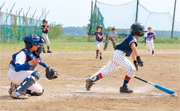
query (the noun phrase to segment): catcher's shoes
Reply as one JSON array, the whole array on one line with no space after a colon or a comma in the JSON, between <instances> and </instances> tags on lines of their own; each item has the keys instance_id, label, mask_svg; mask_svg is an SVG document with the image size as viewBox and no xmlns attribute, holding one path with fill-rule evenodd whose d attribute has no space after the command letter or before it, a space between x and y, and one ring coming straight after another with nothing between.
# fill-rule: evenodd
<instances>
[{"instance_id":1,"label":"catcher's shoes","mask_svg":"<svg viewBox=\"0 0 180 111\"><path fill-rule=\"evenodd\" d=\"M100 56L100 60L102 60L102 56Z\"/></svg>"},{"instance_id":2,"label":"catcher's shoes","mask_svg":"<svg viewBox=\"0 0 180 111\"><path fill-rule=\"evenodd\" d=\"M19 86L11 82L10 87L8 91L11 96L12 92L16 90L16 87Z\"/></svg>"},{"instance_id":3,"label":"catcher's shoes","mask_svg":"<svg viewBox=\"0 0 180 111\"><path fill-rule=\"evenodd\" d=\"M133 93L133 90L128 89L127 85L126 85L123 87L124 86L120 87L120 93Z\"/></svg>"},{"instance_id":4,"label":"catcher's shoes","mask_svg":"<svg viewBox=\"0 0 180 111\"><path fill-rule=\"evenodd\" d=\"M86 80L86 90L88 90L88 92L93 84L92 78L91 80L90 78Z\"/></svg>"},{"instance_id":5,"label":"catcher's shoes","mask_svg":"<svg viewBox=\"0 0 180 111\"><path fill-rule=\"evenodd\" d=\"M52 53L49 49L47 52L48 53Z\"/></svg>"},{"instance_id":6,"label":"catcher's shoes","mask_svg":"<svg viewBox=\"0 0 180 111\"><path fill-rule=\"evenodd\" d=\"M15 99L28 99L29 97L24 93L20 93L20 92L16 90L17 91L13 91L11 94L11 97Z\"/></svg>"},{"instance_id":7,"label":"catcher's shoes","mask_svg":"<svg viewBox=\"0 0 180 111\"><path fill-rule=\"evenodd\" d=\"M46 53L45 49L44 51L43 49L43 53Z\"/></svg>"}]
</instances>

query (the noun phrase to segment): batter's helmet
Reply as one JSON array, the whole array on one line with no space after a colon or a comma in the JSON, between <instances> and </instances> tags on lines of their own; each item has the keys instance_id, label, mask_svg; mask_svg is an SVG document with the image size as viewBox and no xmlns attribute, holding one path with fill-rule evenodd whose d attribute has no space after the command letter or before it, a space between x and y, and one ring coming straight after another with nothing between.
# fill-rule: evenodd
<instances>
[{"instance_id":1,"label":"batter's helmet","mask_svg":"<svg viewBox=\"0 0 180 111\"><path fill-rule=\"evenodd\" d=\"M43 37L38 36L34 34L29 35L24 37L25 48L30 49L33 45L37 45L41 47L41 46L45 44L45 39L44 41Z\"/></svg>"},{"instance_id":2,"label":"batter's helmet","mask_svg":"<svg viewBox=\"0 0 180 111\"><path fill-rule=\"evenodd\" d=\"M44 18L43 23L48 21L45 19Z\"/></svg>"},{"instance_id":3,"label":"batter's helmet","mask_svg":"<svg viewBox=\"0 0 180 111\"><path fill-rule=\"evenodd\" d=\"M96 29L98 29L100 26L102 32L102 26L100 25L98 25Z\"/></svg>"},{"instance_id":4,"label":"batter's helmet","mask_svg":"<svg viewBox=\"0 0 180 111\"><path fill-rule=\"evenodd\" d=\"M141 23L135 23L131 25L131 26L130 32L133 34L135 34L139 36L143 36L144 34L144 29L145 29L143 24Z\"/></svg>"}]
</instances>

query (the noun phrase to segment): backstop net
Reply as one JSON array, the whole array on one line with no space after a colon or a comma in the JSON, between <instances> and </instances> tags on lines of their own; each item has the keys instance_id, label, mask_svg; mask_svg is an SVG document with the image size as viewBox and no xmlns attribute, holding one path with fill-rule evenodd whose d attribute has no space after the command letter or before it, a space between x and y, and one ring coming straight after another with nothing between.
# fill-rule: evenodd
<instances>
[{"instance_id":1,"label":"backstop net","mask_svg":"<svg viewBox=\"0 0 180 111\"><path fill-rule=\"evenodd\" d=\"M116 30L117 28L119 34L127 34L131 33L129 31L130 27L134 22L135 24L136 17L137 15L137 22L143 23L145 25L146 31L148 27L152 27L157 36L171 36L172 24L173 20L173 16L174 4L170 5L167 7L165 7L170 9L168 10L173 12L167 12L169 11L163 12L158 12L160 10L157 10L157 12L151 11L148 9L139 1L138 8L137 10L137 1L138 0L134 0L134 1L128 3L117 5L108 4L100 2L97 1L95 4L93 13L91 16L91 23L92 28L90 28L89 32L91 33L95 31L95 27L99 24L104 26L104 28L111 27L116 27ZM180 37L180 20L175 19L174 24L174 36L176 36ZM168 2L168 0L167 0L163 2ZM153 9L154 7L151 3L152 7ZM155 3L157 7L157 5L159 4ZM176 15L178 14L176 10ZM105 29L104 32L105 33L106 33ZM178 6L177 4L176 8ZM161 8L161 6L158 7Z\"/></svg>"}]
</instances>

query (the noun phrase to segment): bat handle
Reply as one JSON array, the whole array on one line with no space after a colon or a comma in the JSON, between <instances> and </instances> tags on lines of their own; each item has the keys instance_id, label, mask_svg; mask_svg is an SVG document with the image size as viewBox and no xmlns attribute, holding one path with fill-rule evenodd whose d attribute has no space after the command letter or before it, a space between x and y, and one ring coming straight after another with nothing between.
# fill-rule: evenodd
<instances>
[{"instance_id":1,"label":"bat handle","mask_svg":"<svg viewBox=\"0 0 180 111\"><path fill-rule=\"evenodd\" d=\"M138 79L146 83L148 83L148 81L142 79L138 77L137 78L134 74L134 78Z\"/></svg>"}]
</instances>

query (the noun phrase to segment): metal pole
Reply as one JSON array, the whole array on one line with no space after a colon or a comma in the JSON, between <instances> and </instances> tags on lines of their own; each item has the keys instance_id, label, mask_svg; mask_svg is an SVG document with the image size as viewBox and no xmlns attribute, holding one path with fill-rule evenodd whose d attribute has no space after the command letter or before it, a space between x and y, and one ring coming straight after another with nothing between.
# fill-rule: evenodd
<instances>
[{"instance_id":1,"label":"metal pole","mask_svg":"<svg viewBox=\"0 0 180 111\"><path fill-rule=\"evenodd\" d=\"M31 7L30 6L27 12L26 15L26 18L28 14Z\"/></svg>"},{"instance_id":2,"label":"metal pole","mask_svg":"<svg viewBox=\"0 0 180 111\"><path fill-rule=\"evenodd\" d=\"M8 15L7 16L5 21L3 25L4 25L12 11L13 7L14 9L15 4L16 3L14 3Z\"/></svg>"},{"instance_id":3,"label":"metal pole","mask_svg":"<svg viewBox=\"0 0 180 111\"><path fill-rule=\"evenodd\" d=\"M21 8L21 10L20 10L18 15L20 15L20 14L23 8Z\"/></svg>"},{"instance_id":4,"label":"metal pole","mask_svg":"<svg viewBox=\"0 0 180 111\"><path fill-rule=\"evenodd\" d=\"M5 3L5 1L1 7L0 8L0 12L2 8L3 7Z\"/></svg>"},{"instance_id":5,"label":"metal pole","mask_svg":"<svg viewBox=\"0 0 180 111\"><path fill-rule=\"evenodd\" d=\"M37 9L36 9L32 17L33 19L35 14L37 10Z\"/></svg>"},{"instance_id":6,"label":"metal pole","mask_svg":"<svg viewBox=\"0 0 180 111\"><path fill-rule=\"evenodd\" d=\"M138 12L139 0L137 0L137 4L136 11L136 15L135 22L139 21L138 20Z\"/></svg>"},{"instance_id":7,"label":"metal pole","mask_svg":"<svg viewBox=\"0 0 180 111\"><path fill-rule=\"evenodd\" d=\"M91 13L90 22L90 26L88 35L92 34L91 33L92 28L93 16L93 1L91 1ZM96 5L97 0L95 0L95 7Z\"/></svg>"},{"instance_id":8,"label":"metal pole","mask_svg":"<svg viewBox=\"0 0 180 111\"><path fill-rule=\"evenodd\" d=\"M174 27L175 16L176 6L176 1L178 0L175 0L174 6L174 10L173 19L172 26L171 37L173 37Z\"/></svg>"},{"instance_id":9,"label":"metal pole","mask_svg":"<svg viewBox=\"0 0 180 111\"><path fill-rule=\"evenodd\" d=\"M49 14L50 10L49 10L45 16L44 18L45 20L48 14Z\"/></svg>"}]
</instances>

